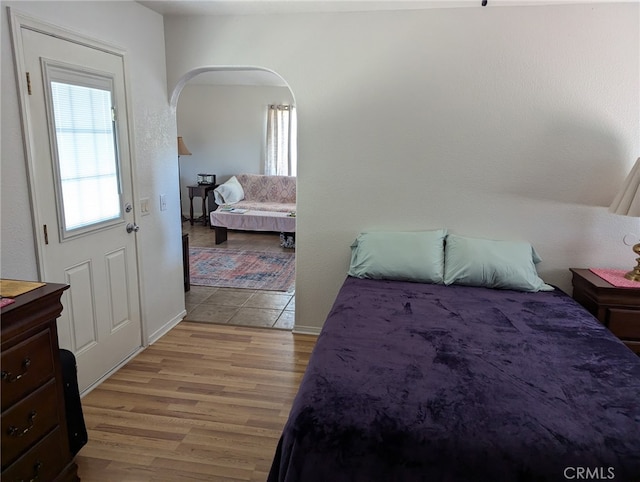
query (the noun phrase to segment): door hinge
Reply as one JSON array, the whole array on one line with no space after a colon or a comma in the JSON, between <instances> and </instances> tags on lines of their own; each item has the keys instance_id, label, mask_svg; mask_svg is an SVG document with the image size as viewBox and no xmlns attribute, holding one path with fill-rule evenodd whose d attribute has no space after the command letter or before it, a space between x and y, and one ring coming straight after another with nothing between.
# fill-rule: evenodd
<instances>
[{"instance_id":1,"label":"door hinge","mask_svg":"<svg viewBox=\"0 0 640 482\"><path fill-rule=\"evenodd\" d=\"M43 224L44 239L45 245L47 245L49 244L48 239L48 231L46 223L44 226Z\"/></svg>"},{"instance_id":2,"label":"door hinge","mask_svg":"<svg viewBox=\"0 0 640 482\"><path fill-rule=\"evenodd\" d=\"M28 72L26 72L27 87L28 95L32 95L31 82L30 77L30 73Z\"/></svg>"},{"instance_id":3,"label":"door hinge","mask_svg":"<svg viewBox=\"0 0 640 482\"><path fill-rule=\"evenodd\" d=\"M112 107L111 110L112 122L115 122L116 120L116 112L115 107Z\"/></svg>"}]
</instances>

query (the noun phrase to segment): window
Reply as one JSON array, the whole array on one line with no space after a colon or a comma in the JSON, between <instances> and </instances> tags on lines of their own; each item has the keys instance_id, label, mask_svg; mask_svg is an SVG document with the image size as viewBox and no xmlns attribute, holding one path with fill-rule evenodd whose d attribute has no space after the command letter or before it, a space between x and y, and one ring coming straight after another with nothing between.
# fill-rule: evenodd
<instances>
[{"instance_id":1,"label":"window","mask_svg":"<svg viewBox=\"0 0 640 482\"><path fill-rule=\"evenodd\" d=\"M297 176L297 123L295 107L290 105L269 105L267 112L267 134L265 164L265 174L270 175L280 175Z\"/></svg>"},{"instance_id":2,"label":"window","mask_svg":"<svg viewBox=\"0 0 640 482\"><path fill-rule=\"evenodd\" d=\"M122 208L119 169L113 101L112 83L110 78L91 73L74 71L60 66L47 65L49 106L55 137L52 142L60 229L62 238L83 233L93 227L102 226L122 219Z\"/></svg>"}]
</instances>

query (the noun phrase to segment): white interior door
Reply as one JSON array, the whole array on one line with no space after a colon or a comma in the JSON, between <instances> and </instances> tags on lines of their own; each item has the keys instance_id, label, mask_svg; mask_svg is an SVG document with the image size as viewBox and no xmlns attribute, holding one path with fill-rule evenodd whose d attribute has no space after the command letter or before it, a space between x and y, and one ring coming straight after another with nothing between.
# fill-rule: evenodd
<instances>
[{"instance_id":1,"label":"white interior door","mask_svg":"<svg viewBox=\"0 0 640 482\"><path fill-rule=\"evenodd\" d=\"M63 298L64 311L58 321L60 347L69 349L76 355L80 390L84 392L140 349L142 344L136 245L136 230L134 215L123 56L117 53L42 32L21 24L17 34L18 70L21 88L26 123L29 166L41 278L49 282L64 282L70 285Z\"/></svg>"}]
</instances>

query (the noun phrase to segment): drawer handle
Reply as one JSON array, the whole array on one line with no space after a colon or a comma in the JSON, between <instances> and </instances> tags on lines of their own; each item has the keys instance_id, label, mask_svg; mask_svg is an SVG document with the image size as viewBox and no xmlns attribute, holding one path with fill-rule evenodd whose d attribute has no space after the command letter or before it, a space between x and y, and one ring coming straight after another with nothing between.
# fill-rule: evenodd
<instances>
[{"instance_id":1,"label":"drawer handle","mask_svg":"<svg viewBox=\"0 0 640 482\"><path fill-rule=\"evenodd\" d=\"M33 467L33 474L34 474L32 478L30 478L28 482L35 482L39 480L39 474L43 464L38 460L37 460ZM22 479L18 482L26 482L24 481L26 480Z\"/></svg>"},{"instance_id":2,"label":"drawer handle","mask_svg":"<svg viewBox=\"0 0 640 482\"><path fill-rule=\"evenodd\" d=\"M29 425L24 429L20 429L12 425L8 429L8 434L13 437L21 437L27 434L34 426L34 419L36 418L37 412L34 410L29 413L28 421Z\"/></svg>"},{"instance_id":3,"label":"drawer handle","mask_svg":"<svg viewBox=\"0 0 640 482\"><path fill-rule=\"evenodd\" d=\"M31 360L27 357L22 361L23 372L17 375L14 375L10 372L2 371L1 374L2 380L7 380L10 384L18 381L26 375L31 364Z\"/></svg>"}]
</instances>

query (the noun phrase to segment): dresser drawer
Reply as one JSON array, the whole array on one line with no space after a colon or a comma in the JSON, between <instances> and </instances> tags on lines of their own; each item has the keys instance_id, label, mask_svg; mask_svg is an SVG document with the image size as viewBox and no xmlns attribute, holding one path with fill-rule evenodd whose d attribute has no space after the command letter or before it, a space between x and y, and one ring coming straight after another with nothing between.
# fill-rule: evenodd
<instances>
[{"instance_id":1,"label":"dresser drawer","mask_svg":"<svg viewBox=\"0 0 640 482\"><path fill-rule=\"evenodd\" d=\"M60 428L57 428L25 454L8 467L2 474L2 478L3 482L12 482L37 480L44 481L54 480L61 469L61 465L64 460L64 452L62 449L64 442Z\"/></svg>"},{"instance_id":2,"label":"dresser drawer","mask_svg":"<svg viewBox=\"0 0 640 482\"><path fill-rule=\"evenodd\" d=\"M611 308L608 310L607 323L608 329L619 338L625 340L640 340L640 310L615 309Z\"/></svg>"},{"instance_id":3,"label":"dresser drawer","mask_svg":"<svg viewBox=\"0 0 640 482\"><path fill-rule=\"evenodd\" d=\"M623 340L623 343L630 349L637 354L640 355L640 341L629 341Z\"/></svg>"},{"instance_id":4,"label":"dresser drawer","mask_svg":"<svg viewBox=\"0 0 640 482\"><path fill-rule=\"evenodd\" d=\"M29 448L60 423L60 416L58 412L58 401L55 380L53 378L42 387L3 413L1 419L2 431L1 442L2 450L1 457L3 470L9 464L13 462Z\"/></svg>"},{"instance_id":5,"label":"dresser drawer","mask_svg":"<svg viewBox=\"0 0 640 482\"><path fill-rule=\"evenodd\" d=\"M0 381L1 403L1 436L0 452L2 480L7 482L36 480L44 482L78 482L77 469L68 442L64 398L64 382L62 378L56 320L62 311L61 296L69 285L46 283L16 296L14 302L1 309L1 364L2 376Z\"/></svg>"},{"instance_id":6,"label":"dresser drawer","mask_svg":"<svg viewBox=\"0 0 640 482\"><path fill-rule=\"evenodd\" d=\"M2 352L1 359L2 372L1 391L1 405L3 411L19 400L36 389L49 379L54 376L54 363L51 348L53 344L51 331L47 329Z\"/></svg>"}]
</instances>

